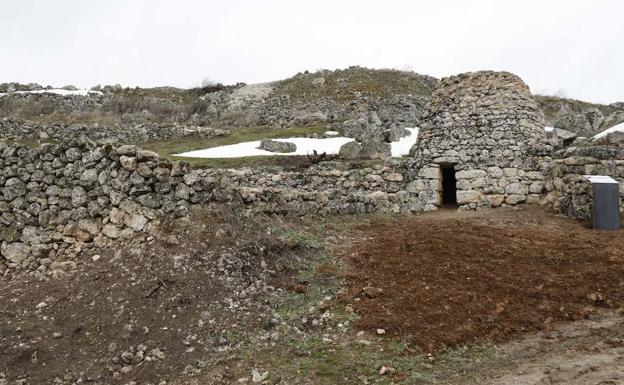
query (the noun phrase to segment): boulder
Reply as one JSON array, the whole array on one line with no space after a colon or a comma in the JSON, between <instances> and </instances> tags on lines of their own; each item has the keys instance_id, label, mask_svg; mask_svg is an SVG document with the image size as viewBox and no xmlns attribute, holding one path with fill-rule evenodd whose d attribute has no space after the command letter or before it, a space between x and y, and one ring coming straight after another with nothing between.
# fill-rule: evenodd
<instances>
[{"instance_id":1,"label":"boulder","mask_svg":"<svg viewBox=\"0 0 624 385\"><path fill-rule=\"evenodd\" d=\"M376 123L379 119L375 113L374 116L367 117L362 115L356 119L348 120L343 123L343 130L344 136L355 139L360 142L369 141L384 141L384 133L380 125Z\"/></svg>"},{"instance_id":2,"label":"boulder","mask_svg":"<svg viewBox=\"0 0 624 385\"><path fill-rule=\"evenodd\" d=\"M295 152L297 147L294 143L288 142L278 141L269 139L265 139L260 142L259 148L269 152L286 153L290 153Z\"/></svg>"},{"instance_id":3,"label":"boulder","mask_svg":"<svg viewBox=\"0 0 624 385\"><path fill-rule=\"evenodd\" d=\"M344 144L339 151L339 157L345 159L383 159L391 157L391 147L389 143L372 141L358 142L355 141Z\"/></svg>"}]
</instances>

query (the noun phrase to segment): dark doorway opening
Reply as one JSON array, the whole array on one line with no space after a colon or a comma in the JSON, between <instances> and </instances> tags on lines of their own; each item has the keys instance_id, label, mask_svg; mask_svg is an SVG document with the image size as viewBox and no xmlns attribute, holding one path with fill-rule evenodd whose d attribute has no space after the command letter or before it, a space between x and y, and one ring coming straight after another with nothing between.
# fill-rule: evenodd
<instances>
[{"instance_id":1,"label":"dark doorway opening","mask_svg":"<svg viewBox=\"0 0 624 385\"><path fill-rule=\"evenodd\" d=\"M453 164L448 166L442 166L442 195L443 205L456 205L457 201L456 192L457 192L455 170Z\"/></svg>"}]
</instances>

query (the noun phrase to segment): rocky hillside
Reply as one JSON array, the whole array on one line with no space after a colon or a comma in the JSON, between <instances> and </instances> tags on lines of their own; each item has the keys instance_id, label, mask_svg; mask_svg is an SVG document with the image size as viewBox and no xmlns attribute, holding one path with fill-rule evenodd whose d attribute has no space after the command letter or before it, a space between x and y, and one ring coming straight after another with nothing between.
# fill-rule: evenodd
<instances>
[{"instance_id":1,"label":"rocky hillside","mask_svg":"<svg viewBox=\"0 0 624 385\"><path fill-rule=\"evenodd\" d=\"M191 89L163 87L145 89L116 86L95 87L89 91L80 92L71 86L64 87L59 93L36 84L0 83L0 118L22 119L45 124L59 124L126 128L138 125L146 126L155 125L191 127L208 126L216 128L325 126L334 129L340 129L345 121L361 118L374 112L379 116L381 128L400 127L411 127L419 125L432 91L438 82L435 78L409 71L366 69L358 66L335 71L323 70L299 73L292 77L268 83L247 85L243 83L227 86L213 84ZM544 112L547 125L567 130L579 135L591 136L624 120L624 103L601 105L550 96L537 96L537 100Z\"/></svg>"},{"instance_id":2,"label":"rocky hillside","mask_svg":"<svg viewBox=\"0 0 624 385\"><path fill-rule=\"evenodd\" d=\"M580 136L593 136L606 129L624 121L624 102L615 103L608 105L594 104L572 99L563 98L552 96L542 96L538 95L536 97L545 115L547 126L555 127L567 130L575 133Z\"/></svg>"},{"instance_id":3,"label":"rocky hillside","mask_svg":"<svg viewBox=\"0 0 624 385\"><path fill-rule=\"evenodd\" d=\"M155 123L231 127L270 126L276 127L297 126L321 123L338 126L344 121L358 116L360 112L377 111L383 122L414 125L418 119L436 82L434 78L410 72L391 70L374 70L358 67L351 67L344 70L300 73L291 78L270 83L249 85L242 83L225 87L220 85L191 89L180 89L168 87L145 89L122 88L118 86L95 87L88 95L61 95L50 93L24 93L24 91L43 91L43 87L35 84L26 85L6 84L0 85L0 117L18 118L46 123L115 124Z\"/></svg>"}]
</instances>

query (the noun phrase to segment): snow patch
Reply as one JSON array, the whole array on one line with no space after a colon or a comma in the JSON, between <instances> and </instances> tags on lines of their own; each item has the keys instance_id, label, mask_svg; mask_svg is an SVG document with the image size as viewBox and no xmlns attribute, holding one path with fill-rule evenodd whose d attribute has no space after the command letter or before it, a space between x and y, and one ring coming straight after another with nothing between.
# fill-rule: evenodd
<instances>
[{"instance_id":1,"label":"snow patch","mask_svg":"<svg viewBox=\"0 0 624 385\"><path fill-rule=\"evenodd\" d=\"M624 132L624 122L623 122L597 134L592 138L597 139L605 136L611 133L616 132Z\"/></svg>"},{"instance_id":2,"label":"snow patch","mask_svg":"<svg viewBox=\"0 0 624 385\"><path fill-rule=\"evenodd\" d=\"M393 157L401 157L409 154L410 149L416 142L419 132L419 128L406 128L410 133L410 135L401 138L397 141L391 143L391 152Z\"/></svg>"},{"instance_id":3,"label":"snow patch","mask_svg":"<svg viewBox=\"0 0 624 385\"><path fill-rule=\"evenodd\" d=\"M89 90L83 89L75 90L53 89L46 89L44 90L20 91L13 92L13 94L46 94L44 93L55 94L65 96L87 96L93 94L103 95L103 93L99 91ZM7 95L7 93L0 93L0 97Z\"/></svg>"},{"instance_id":4,"label":"snow patch","mask_svg":"<svg viewBox=\"0 0 624 385\"><path fill-rule=\"evenodd\" d=\"M312 138L294 138L272 139L281 142L293 142L297 147L296 152L286 153L275 153L259 149L260 141L243 142L235 144L182 153L175 156L195 158L236 158L252 156L270 156L293 155L311 155L315 149L319 155L324 152L328 154L337 154L342 145L353 140L352 138L339 137L335 138L316 139Z\"/></svg>"},{"instance_id":5,"label":"snow patch","mask_svg":"<svg viewBox=\"0 0 624 385\"><path fill-rule=\"evenodd\" d=\"M174 156L194 158L236 158L254 156L273 156L296 155L311 155L315 151L319 154L338 154L341 146L354 140L352 138L340 137L318 139L312 138L288 138L272 139L277 141L294 143L297 147L296 151L291 153L275 153L259 149L260 141L243 142L235 144L216 147L200 150L181 153ZM416 141L418 134L418 128L406 128L410 131L410 135L402 138L399 141L391 143L392 153L392 157L400 157L408 154L411 147Z\"/></svg>"}]
</instances>

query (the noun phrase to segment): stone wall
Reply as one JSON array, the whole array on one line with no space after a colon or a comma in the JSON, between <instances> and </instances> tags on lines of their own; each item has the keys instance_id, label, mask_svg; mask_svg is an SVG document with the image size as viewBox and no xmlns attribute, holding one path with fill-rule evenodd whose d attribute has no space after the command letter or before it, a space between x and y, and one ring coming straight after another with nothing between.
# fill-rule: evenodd
<instances>
[{"instance_id":1,"label":"stone wall","mask_svg":"<svg viewBox=\"0 0 624 385\"><path fill-rule=\"evenodd\" d=\"M406 178L412 163L396 160L390 160L376 166L351 169L343 163L326 162L311 167L302 172L286 172L276 169L206 170L196 172L197 178L214 180L222 193L221 197L240 198L248 207L268 213L290 214L299 215L314 213L323 215L332 214L360 214L378 212L406 213L423 211L422 200L414 188L414 182Z\"/></svg>"},{"instance_id":2,"label":"stone wall","mask_svg":"<svg viewBox=\"0 0 624 385\"><path fill-rule=\"evenodd\" d=\"M592 214L592 186L583 175L607 175L620 182L620 211L624 210L624 133L615 132L598 140L578 141L571 146L555 153L551 169L546 178L546 188L548 192L548 202L557 210L565 215L584 220L590 219Z\"/></svg>"},{"instance_id":3,"label":"stone wall","mask_svg":"<svg viewBox=\"0 0 624 385\"><path fill-rule=\"evenodd\" d=\"M493 207L505 204L512 205L524 202L538 202L543 188L543 176L549 169L552 147L547 144L544 129L544 117L528 88L521 79L511 73L484 71L464 74L442 79L432 95L432 100L424 117L418 140L411 152L419 163L415 170L420 175L440 174L440 167L453 166L456 172L457 184L457 202L462 208ZM428 204L437 207L442 203L441 193Z\"/></svg>"},{"instance_id":4,"label":"stone wall","mask_svg":"<svg viewBox=\"0 0 624 385\"><path fill-rule=\"evenodd\" d=\"M61 123L49 124L43 124L35 122L28 122L20 119L4 118L0 120L0 138L11 140L36 139L50 139L61 142L67 138L77 138L84 136L92 140L106 140L124 143L138 143L155 139L167 139L185 137L212 137L226 135L228 131L206 127L149 123L129 124L122 127L114 125L110 126L98 124L65 124Z\"/></svg>"},{"instance_id":5,"label":"stone wall","mask_svg":"<svg viewBox=\"0 0 624 385\"><path fill-rule=\"evenodd\" d=\"M158 158L157 154L128 145L119 146L99 145L87 140L70 140L57 144L46 144L36 148L0 142L0 255L0 273L11 269L46 270L69 259L89 244L106 245L120 238L149 237L161 217L166 214L185 215L191 205L226 202L269 213L301 215L311 213L332 214L384 212L417 212L423 209L421 195L414 188L416 182L406 179L413 162L392 161L372 167L349 169L338 163L319 164L301 172L284 172L280 169L204 170L191 171L185 162L172 163Z\"/></svg>"},{"instance_id":6,"label":"stone wall","mask_svg":"<svg viewBox=\"0 0 624 385\"><path fill-rule=\"evenodd\" d=\"M79 142L74 140L58 145L47 144L35 149L23 146L0 143L0 252L9 266L45 270L60 255L63 259L80 249L85 242L93 241L99 244L105 244L113 239L134 237L138 232L150 232L150 223L164 212L185 212L187 205L183 195L186 188L184 175L188 172L183 163L173 164L159 160L156 154L129 146L122 146L116 150L109 146L98 146L88 141Z\"/></svg>"}]
</instances>

